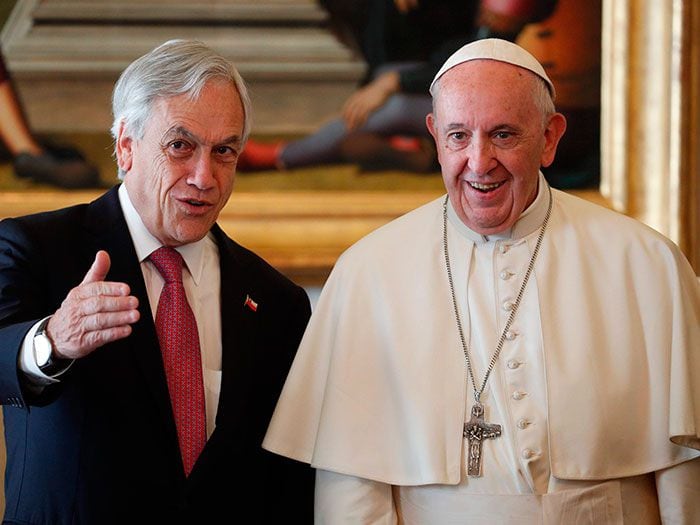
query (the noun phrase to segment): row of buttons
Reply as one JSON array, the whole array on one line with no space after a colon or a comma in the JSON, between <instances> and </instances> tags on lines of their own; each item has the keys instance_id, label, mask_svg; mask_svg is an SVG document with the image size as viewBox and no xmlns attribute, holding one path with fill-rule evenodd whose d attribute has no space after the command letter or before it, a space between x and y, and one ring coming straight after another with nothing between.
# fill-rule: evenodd
<instances>
[{"instance_id":1,"label":"row of buttons","mask_svg":"<svg viewBox=\"0 0 700 525\"><path fill-rule=\"evenodd\" d=\"M539 455L538 452L530 448L526 448L521 451L521 459L528 460L533 459ZM532 423L531 421L525 418L521 418L517 421L516 425L518 429L523 430L527 429ZM515 359L509 359L506 364L507 367L512 370L518 369L523 363ZM513 392L511 396L514 400L519 401L527 397L528 393L523 391L518 390L518 391ZM506 335L506 339L513 340L516 335L514 332L510 331Z\"/></svg>"},{"instance_id":2,"label":"row of buttons","mask_svg":"<svg viewBox=\"0 0 700 525\"><path fill-rule=\"evenodd\" d=\"M528 460L538 457L540 455L537 451L530 448L526 448L521 451L521 459ZM532 421L526 418L519 418L516 424L518 429L523 430L527 429L532 423ZM528 392L518 390L513 392L511 396L513 400L519 401L528 396ZM508 368L513 369L517 369L522 363L514 359L510 359L507 363Z\"/></svg>"},{"instance_id":3,"label":"row of buttons","mask_svg":"<svg viewBox=\"0 0 700 525\"><path fill-rule=\"evenodd\" d=\"M540 455L537 451L530 448L526 448L521 451L521 459L528 460L533 459ZM518 429L523 430L527 429L533 422L525 417L518 419L516 425ZM528 396L528 392L518 390L513 392L511 396L513 400L519 401ZM507 366L512 369L515 369L519 367L521 363L513 359L508 361Z\"/></svg>"},{"instance_id":4,"label":"row of buttons","mask_svg":"<svg viewBox=\"0 0 700 525\"><path fill-rule=\"evenodd\" d=\"M525 448L521 450L521 456L523 460L530 460L539 456L539 452L531 448ZM533 422L526 418L520 418L516 423L517 428L521 430L527 429ZM523 363L516 359L509 359L506 363L507 368L511 370L517 370ZM517 390L511 394L512 400L519 401L527 397L528 392ZM515 275L514 273L505 269L499 272L499 279L506 281ZM516 305L513 301L507 300L502 303L503 310L510 313ZM501 243L498 248L501 254L507 253L511 246L509 244ZM510 329L505 336L506 340L511 341L515 339L518 334Z\"/></svg>"}]
</instances>

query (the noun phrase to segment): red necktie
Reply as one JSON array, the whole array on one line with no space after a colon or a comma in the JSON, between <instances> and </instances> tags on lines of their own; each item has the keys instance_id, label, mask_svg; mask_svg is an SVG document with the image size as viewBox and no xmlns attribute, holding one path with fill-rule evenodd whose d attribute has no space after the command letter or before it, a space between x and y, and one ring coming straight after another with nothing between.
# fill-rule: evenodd
<instances>
[{"instance_id":1,"label":"red necktie","mask_svg":"<svg viewBox=\"0 0 700 525\"><path fill-rule=\"evenodd\" d=\"M206 414L199 339L196 321L186 297L182 281L183 259L177 251L171 248L161 247L150 254L150 259L165 280L158 304L156 316L156 325L172 407L175 419L185 475L189 475L206 442Z\"/></svg>"}]
</instances>

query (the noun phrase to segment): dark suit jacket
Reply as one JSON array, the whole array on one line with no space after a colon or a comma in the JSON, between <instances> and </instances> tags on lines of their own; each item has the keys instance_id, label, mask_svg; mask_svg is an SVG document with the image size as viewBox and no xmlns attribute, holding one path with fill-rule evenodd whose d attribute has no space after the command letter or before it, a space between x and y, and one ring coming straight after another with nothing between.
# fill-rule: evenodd
<instances>
[{"instance_id":1,"label":"dark suit jacket","mask_svg":"<svg viewBox=\"0 0 700 525\"><path fill-rule=\"evenodd\" d=\"M259 446L311 311L306 293L254 254L229 239L217 226L213 230L221 255L222 380L215 429L188 479L184 475L158 342L140 267L114 188L93 203L0 222L0 401L3 405L7 450L5 522L66 524L195 523L237 523L249 512L257 523L312 523L313 473L309 467L266 452ZM40 395L32 395L16 366L19 348L27 331L41 318L54 312L71 288L79 284L100 248L110 253L112 264L106 280L127 282L140 302L140 317L130 337L105 346L74 363L57 384L46 388ZM259 304L256 312L243 305L247 294Z\"/></svg>"}]
</instances>

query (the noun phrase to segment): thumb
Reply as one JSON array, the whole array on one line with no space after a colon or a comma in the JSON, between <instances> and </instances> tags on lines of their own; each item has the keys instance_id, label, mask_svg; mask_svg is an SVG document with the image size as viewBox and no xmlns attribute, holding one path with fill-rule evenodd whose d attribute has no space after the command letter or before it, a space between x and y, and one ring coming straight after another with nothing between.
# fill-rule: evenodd
<instances>
[{"instance_id":1,"label":"thumb","mask_svg":"<svg viewBox=\"0 0 700 525\"><path fill-rule=\"evenodd\" d=\"M94 262L86 274L81 284L85 284L93 282L103 281L105 278L110 268L111 264L110 258L107 252L103 250L97 252Z\"/></svg>"}]
</instances>

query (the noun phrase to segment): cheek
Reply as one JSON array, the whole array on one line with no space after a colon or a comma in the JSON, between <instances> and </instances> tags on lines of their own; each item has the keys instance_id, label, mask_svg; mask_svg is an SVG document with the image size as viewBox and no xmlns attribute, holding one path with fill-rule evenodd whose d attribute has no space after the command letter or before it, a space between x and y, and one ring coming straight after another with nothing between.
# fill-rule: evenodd
<instances>
[{"instance_id":1,"label":"cheek","mask_svg":"<svg viewBox=\"0 0 700 525\"><path fill-rule=\"evenodd\" d=\"M453 178L459 175L463 169L465 158L464 152L455 151L442 147L438 154L438 159L442 168L444 173L451 178Z\"/></svg>"},{"instance_id":2,"label":"cheek","mask_svg":"<svg viewBox=\"0 0 700 525\"><path fill-rule=\"evenodd\" d=\"M155 191L163 196L180 182L186 180L186 175L188 171L187 167L181 163L171 161L166 156L162 155L154 159L151 172L152 184Z\"/></svg>"},{"instance_id":3,"label":"cheek","mask_svg":"<svg viewBox=\"0 0 700 525\"><path fill-rule=\"evenodd\" d=\"M152 166L154 174L161 174L167 172L170 163L165 155L157 155L153 157Z\"/></svg>"},{"instance_id":4,"label":"cheek","mask_svg":"<svg viewBox=\"0 0 700 525\"><path fill-rule=\"evenodd\" d=\"M217 176L219 190L222 198L227 199L232 192L235 181L235 168L226 166L225 169L220 170Z\"/></svg>"},{"instance_id":5,"label":"cheek","mask_svg":"<svg viewBox=\"0 0 700 525\"><path fill-rule=\"evenodd\" d=\"M503 150L498 153L496 157L499 164L509 172L519 185L529 185L533 180L536 182L540 165L538 159L533 156L531 152L524 151L517 149L511 150Z\"/></svg>"}]
</instances>

